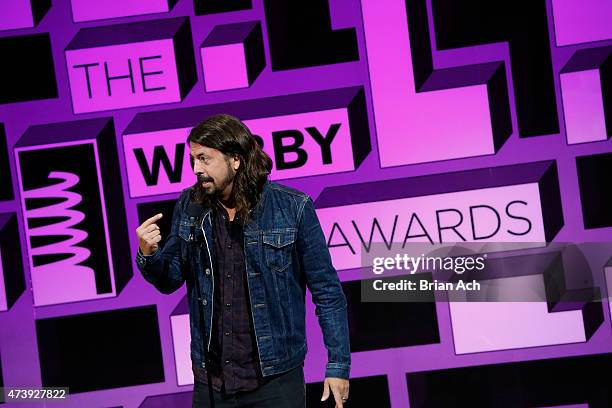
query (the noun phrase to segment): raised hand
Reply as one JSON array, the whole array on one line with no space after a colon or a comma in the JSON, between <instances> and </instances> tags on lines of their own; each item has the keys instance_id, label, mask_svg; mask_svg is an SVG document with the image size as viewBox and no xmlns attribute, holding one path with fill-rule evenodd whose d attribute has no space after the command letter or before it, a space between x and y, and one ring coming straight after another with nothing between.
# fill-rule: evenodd
<instances>
[{"instance_id":1,"label":"raised hand","mask_svg":"<svg viewBox=\"0 0 612 408\"><path fill-rule=\"evenodd\" d=\"M152 217L144 221L136 230L139 241L139 245L141 252L145 255L150 255L154 253L158 250L158 244L162 239L159 227L155 222L163 216L161 212Z\"/></svg>"}]
</instances>

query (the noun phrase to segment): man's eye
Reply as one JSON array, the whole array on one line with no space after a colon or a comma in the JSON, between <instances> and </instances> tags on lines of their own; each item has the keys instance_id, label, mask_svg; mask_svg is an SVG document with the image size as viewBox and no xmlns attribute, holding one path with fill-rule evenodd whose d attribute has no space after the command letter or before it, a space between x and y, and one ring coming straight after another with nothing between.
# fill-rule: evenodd
<instances>
[{"instance_id":1,"label":"man's eye","mask_svg":"<svg viewBox=\"0 0 612 408\"><path fill-rule=\"evenodd\" d=\"M209 158L205 156L199 156L198 160L201 162L205 162L208 161ZM192 164L193 164L195 160L193 156L190 156L190 160Z\"/></svg>"}]
</instances>

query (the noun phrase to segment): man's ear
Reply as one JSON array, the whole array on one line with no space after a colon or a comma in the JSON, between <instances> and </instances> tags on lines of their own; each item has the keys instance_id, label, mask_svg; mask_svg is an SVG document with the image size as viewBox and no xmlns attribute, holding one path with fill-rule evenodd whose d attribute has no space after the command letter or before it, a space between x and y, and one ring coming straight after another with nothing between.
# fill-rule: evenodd
<instances>
[{"instance_id":1,"label":"man's ear","mask_svg":"<svg viewBox=\"0 0 612 408\"><path fill-rule=\"evenodd\" d=\"M233 157L233 168L236 172L237 171L241 164L241 157L238 155L237 155Z\"/></svg>"}]
</instances>

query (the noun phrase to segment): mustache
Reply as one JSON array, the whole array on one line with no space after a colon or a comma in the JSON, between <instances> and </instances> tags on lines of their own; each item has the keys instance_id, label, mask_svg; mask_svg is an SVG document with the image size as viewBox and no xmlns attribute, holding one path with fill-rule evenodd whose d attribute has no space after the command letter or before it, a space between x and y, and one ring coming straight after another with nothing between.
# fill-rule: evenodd
<instances>
[{"instance_id":1,"label":"mustache","mask_svg":"<svg viewBox=\"0 0 612 408\"><path fill-rule=\"evenodd\" d=\"M201 175L197 175L197 178L199 183L207 182L211 182L215 181L213 179L209 177L205 177Z\"/></svg>"}]
</instances>

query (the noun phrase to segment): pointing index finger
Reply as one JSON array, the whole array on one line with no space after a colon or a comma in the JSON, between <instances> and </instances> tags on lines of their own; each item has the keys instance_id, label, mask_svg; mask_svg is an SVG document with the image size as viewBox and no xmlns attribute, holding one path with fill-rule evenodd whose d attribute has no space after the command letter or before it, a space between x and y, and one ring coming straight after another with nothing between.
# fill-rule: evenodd
<instances>
[{"instance_id":1,"label":"pointing index finger","mask_svg":"<svg viewBox=\"0 0 612 408\"><path fill-rule=\"evenodd\" d=\"M142 226L145 227L149 226L150 225L162 217L162 213L159 213L149 218L143 222Z\"/></svg>"}]
</instances>

